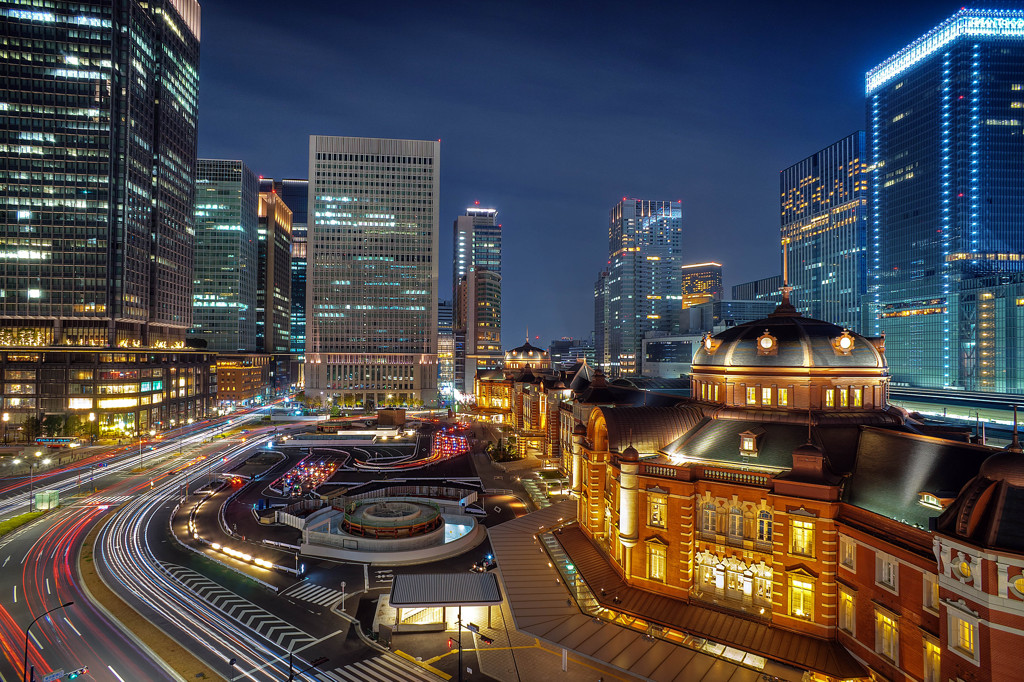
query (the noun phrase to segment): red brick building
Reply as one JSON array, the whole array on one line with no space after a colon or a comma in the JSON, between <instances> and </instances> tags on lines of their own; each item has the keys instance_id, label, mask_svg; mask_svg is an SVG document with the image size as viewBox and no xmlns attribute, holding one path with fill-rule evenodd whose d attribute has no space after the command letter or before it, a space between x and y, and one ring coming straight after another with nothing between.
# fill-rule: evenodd
<instances>
[{"instance_id":1,"label":"red brick building","mask_svg":"<svg viewBox=\"0 0 1024 682\"><path fill-rule=\"evenodd\" d=\"M597 407L573 429L572 486L578 497L577 524L562 530L562 543L604 615L630 617L682 640L693 638L778 661L806 673L807 679L950 680L1019 679L1014 648L1024 633L1024 456L1018 446L1005 452L970 443L966 433L935 430L888 405L884 338L867 338L821 321L801 317L786 300L772 316L707 337L693 359L692 396L672 407Z\"/></svg>"}]
</instances>

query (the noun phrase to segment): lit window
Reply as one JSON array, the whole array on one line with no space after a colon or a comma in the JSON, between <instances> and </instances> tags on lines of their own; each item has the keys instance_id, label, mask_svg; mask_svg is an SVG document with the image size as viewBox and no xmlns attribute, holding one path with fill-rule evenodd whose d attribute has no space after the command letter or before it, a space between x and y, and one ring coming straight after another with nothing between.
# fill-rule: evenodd
<instances>
[{"instance_id":1,"label":"lit window","mask_svg":"<svg viewBox=\"0 0 1024 682\"><path fill-rule=\"evenodd\" d=\"M702 532L713 535L717 532L717 515L715 502L708 502L710 503L705 503L702 512Z\"/></svg>"},{"instance_id":2,"label":"lit window","mask_svg":"<svg viewBox=\"0 0 1024 682\"><path fill-rule=\"evenodd\" d=\"M824 391L825 405L827 407L835 407L835 391L832 389L827 389Z\"/></svg>"},{"instance_id":3,"label":"lit window","mask_svg":"<svg viewBox=\"0 0 1024 682\"><path fill-rule=\"evenodd\" d=\"M898 628L895 618L886 613L876 610L875 615L875 648L876 652L893 662L897 662L898 648Z\"/></svg>"},{"instance_id":4,"label":"lit window","mask_svg":"<svg viewBox=\"0 0 1024 682\"><path fill-rule=\"evenodd\" d=\"M846 536L840 536L840 564L851 571L856 571L856 543L850 538Z\"/></svg>"},{"instance_id":5,"label":"lit window","mask_svg":"<svg viewBox=\"0 0 1024 682\"><path fill-rule=\"evenodd\" d=\"M895 557L881 553L876 553L876 565L875 582L894 591L898 589L898 562Z\"/></svg>"},{"instance_id":6,"label":"lit window","mask_svg":"<svg viewBox=\"0 0 1024 682\"><path fill-rule=\"evenodd\" d=\"M781 388L777 390L777 400L779 406L788 406L788 389Z\"/></svg>"},{"instance_id":7,"label":"lit window","mask_svg":"<svg viewBox=\"0 0 1024 682\"><path fill-rule=\"evenodd\" d=\"M746 404L751 405L755 405L757 402L757 387L746 387Z\"/></svg>"},{"instance_id":8,"label":"lit window","mask_svg":"<svg viewBox=\"0 0 1024 682\"><path fill-rule=\"evenodd\" d=\"M754 450L754 445L755 439L751 436L744 436L741 440L741 449L746 451L750 451Z\"/></svg>"},{"instance_id":9,"label":"lit window","mask_svg":"<svg viewBox=\"0 0 1024 682\"><path fill-rule=\"evenodd\" d=\"M971 564L965 560L961 560L957 567L957 572L959 573L960 577L967 581L971 580L972 574Z\"/></svg>"},{"instance_id":10,"label":"lit window","mask_svg":"<svg viewBox=\"0 0 1024 682\"><path fill-rule=\"evenodd\" d=\"M855 634L855 608L854 597L852 593L840 588L839 621L839 628L851 634Z\"/></svg>"},{"instance_id":11,"label":"lit window","mask_svg":"<svg viewBox=\"0 0 1024 682\"><path fill-rule=\"evenodd\" d=\"M762 388L761 393L761 404L764 406L771 406L772 402L772 390L769 386L768 388Z\"/></svg>"},{"instance_id":12,"label":"lit window","mask_svg":"<svg viewBox=\"0 0 1024 682\"><path fill-rule=\"evenodd\" d=\"M836 390L838 391L840 407L848 407L849 405L848 393L846 389L841 388Z\"/></svg>"},{"instance_id":13,"label":"lit window","mask_svg":"<svg viewBox=\"0 0 1024 682\"><path fill-rule=\"evenodd\" d=\"M863 388L857 387L852 387L850 390L850 402L853 407L863 407Z\"/></svg>"},{"instance_id":14,"label":"lit window","mask_svg":"<svg viewBox=\"0 0 1024 682\"><path fill-rule=\"evenodd\" d=\"M651 580L664 581L666 577L667 555L667 549L664 545L652 543L648 543L647 547L648 551L648 576Z\"/></svg>"},{"instance_id":15,"label":"lit window","mask_svg":"<svg viewBox=\"0 0 1024 682\"><path fill-rule=\"evenodd\" d=\"M731 539L736 540L743 538L743 511L738 507L733 507L730 509L729 520L729 535Z\"/></svg>"},{"instance_id":16,"label":"lit window","mask_svg":"<svg viewBox=\"0 0 1024 682\"><path fill-rule=\"evenodd\" d=\"M701 399L706 399L707 395L706 394L707 389L707 385L702 383L701 386L700 395L701 393Z\"/></svg>"},{"instance_id":17,"label":"lit window","mask_svg":"<svg viewBox=\"0 0 1024 682\"><path fill-rule=\"evenodd\" d=\"M813 556L814 552L814 523L811 521L797 520L793 520L791 527L791 553L806 556Z\"/></svg>"},{"instance_id":18,"label":"lit window","mask_svg":"<svg viewBox=\"0 0 1024 682\"><path fill-rule=\"evenodd\" d=\"M666 506L666 498L662 496L651 496L649 499L649 526L665 528Z\"/></svg>"},{"instance_id":19,"label":"lit window","mask_svg":"<svg viewBox=\"0 0 1024 682\"><path fill-rule=\"evenodd\" d=\"M955 627L955 645L957 649L973 657L975 653L975 643L976 639L975 632L975 626L966 620L955 617L956 622Z\"/></svg>"},{"instance_id":20,"label":"lit window","mask_svg":"<svg viewBox=\"0 0 1024 682\"><path fill-rule=\"evenodd\" d=\"M757 541L763 543L771 543L772 539L772 528L773 522L771 512L764 510L759 513L758 518L758 532Z\"/></svg>"},{"instance_id":21,"label":"lit window","mask_svg":"<svg viewBox=\"0 0 1024 682\"><path fill-rule=\"evenodd\" d=\"M938 643L930 640L926 639L924 643L924 682L940 682L941 649Z\"/></svg>"},{"instance_id":22,"label":"lit window","mask_svg":"<svg viewBox=\"0 0 1024 682\"><path fill-rule=\"evenodd\" d=\"M936 612L939 610L939 593L937 576L925 573L923 581L923 604L926 609Z\"/></svg>"},{"instance_id":23,"label":"lit window","mask_svg":"<svg viewBox=\"0 0 1024 682\"><path fill-rule=\"evenodd\" d=\"M714 395L713 399L716 401L720 400L719 399L719 385L715 384L717 385L714 385Z\"/></svg>"},{"instance_id":24,"label":"lit window","mask_svg":"<svg viewBox=\"0 0 1024 682\"><path fill-rule=\"evenodd\" d=\"M794 578L790 578L790 614L796 617L809 619L813 618L814 586L812 582L806 580Z\"/></svg>"}]
</instances>

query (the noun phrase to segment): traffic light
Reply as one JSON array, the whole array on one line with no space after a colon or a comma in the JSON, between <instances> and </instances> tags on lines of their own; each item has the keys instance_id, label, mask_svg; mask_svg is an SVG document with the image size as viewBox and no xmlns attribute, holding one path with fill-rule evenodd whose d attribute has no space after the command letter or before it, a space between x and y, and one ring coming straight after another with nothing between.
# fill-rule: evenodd
<instances>
[{"instance_id":1,"label":"traffic light","mask_svg":"<svg viewBox=\"0 0 1024 682\"><path fill-rule=\"evenodd\" d=\"M80 675L88 673L89 670L87 666L72 671L67 675L67 679L71 680L79 677Z\"/></svg>"},{"instance_id":2,"label":"traffic light","mask_svg":"<svg viewBox=\"0 0 1024 682\"><path fill-rule=\"evenodd\" d=\"M455 643L453 638L449 637L447 642L447 646L449 650L452 649Z\"/></svg>"},{"instance_id":3,"label":"traffic light","mask_svg":"<svg viewBox=\"0 0 1024 682\"><path fill-rule=\"evenodd\" d=\"M483 643L487 644L491 644L493 643L493 639L487 636L480 634L479 638Z\"/></svg>"}]
</instances>

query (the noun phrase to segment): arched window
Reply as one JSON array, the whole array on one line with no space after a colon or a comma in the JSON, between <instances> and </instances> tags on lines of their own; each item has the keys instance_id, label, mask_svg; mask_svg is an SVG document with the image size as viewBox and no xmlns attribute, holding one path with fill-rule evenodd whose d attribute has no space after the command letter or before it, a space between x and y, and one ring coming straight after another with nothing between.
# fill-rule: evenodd
<instances>
[{"instance_id":1,"label":"arched window","mask_svg":"<svg viewBox=\"0 0 1024 682\"><path fill-rule=\"evenodd\" d=\"M771 512L765 510L760 512L758 516L758 523L757 538L758 542L767 543L771 543L772 539L772 516Z\"/></svg>"},{"instance_id":2,"label":"arched window","mask_svg":"<svg viewBox=\"0 0 1024 682\"><path fill-rule=\"evenodd\" d=\"M703 505L702 516L702 533L713 535L717 532L717 517L716 504L713 502L708 502Z\"/></svg>"},{"instance_id":3,"label":"arched window","mask_svg":"<svg viewBox=\"0 0 1024 682\"><path fill-rule=\"evenodd\" d=\"M728 532L731 540L741 540L743 537L743 513L741 507L731 507L729 514L729 527Z\"/></svg>"}]
</instances>

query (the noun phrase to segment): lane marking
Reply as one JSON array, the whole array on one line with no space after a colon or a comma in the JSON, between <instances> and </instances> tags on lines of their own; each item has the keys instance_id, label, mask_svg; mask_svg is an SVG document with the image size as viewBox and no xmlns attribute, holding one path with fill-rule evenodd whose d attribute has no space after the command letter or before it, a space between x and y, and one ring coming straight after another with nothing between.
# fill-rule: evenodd
<instances>
[{"instance_id":1,"label":"lane marking","mask_svg":"<svg viewBox=\"0 0 1024 682\"><path fill-rule=\"evenodd\" d=\"M125 682L123 678L110 666L108 665L107 667L117 678L119 680L122 682Z\"/></svg>"},{"instance_id":2,"label":"lane marking","mask_svg":"<svg viewBox=\"0 0 1024 682\"><path fill-rule=\"evenodd\" d=\"M17 603L17 586L16 584L13 588L13 599L14 603Z\"/></svg>"},{"instance_id":3,"label":"lane marking","mask_svg":"<svg viewBox=\"0 0 1024 682\"><path fill-rule=\"evenodd\" d=\"M74 630L79 637L82 637L81 633L75 627L68 619L69 618L65 617L63 618L68 625L70 627Z\"/></svg>"},{"instance_id":4,"label":"lane marking","mask_svg":"<svg viewBox=\"0 0 1024 682\"><path fill-rule=\"evenodd\" d=\"M5 567L9 561L11 557L9 554L4 561L2 566Z\"/></svg>"},{"instance_id":5,"label":"lane marking","mask_svg":"<svg viewBox=\"0 0 1024 682\"><path fill-rule=\"evenodd\" d=\"M36 633L30 633L30 635L32 639L35 643L37 647L41 650L44 648L37 638L35 634Z\"/></svg>"},{"instance_id":6,"label":"lane marking","mask_svg":"<svg viewBox=\"0 0 1024 682\"><path fill-rule=\"evenodd\" d=\"M46 578L45 581L46 590L48 595L52 594L51 592L49 580L50 579Z\"/></svg>"}]
</instances>

